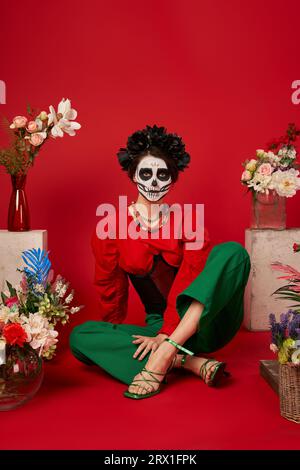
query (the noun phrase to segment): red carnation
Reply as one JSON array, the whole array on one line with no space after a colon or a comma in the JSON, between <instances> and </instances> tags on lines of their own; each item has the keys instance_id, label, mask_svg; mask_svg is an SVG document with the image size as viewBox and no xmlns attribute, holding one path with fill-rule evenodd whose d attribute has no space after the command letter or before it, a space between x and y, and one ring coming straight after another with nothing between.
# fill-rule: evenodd
<instances>
[{"instance_id":1,"label":"red carnation","mask_svg":"<svg viewBox=\"0 0 300 470\"><path fill-rule=\"evenodd\" d=\"M297 244L295 243L294 242L293 247L294 252L299 252L300 250L300 244Z\"/></svg>"},{"instance_id":2,"label":"red carnation","mask_svg":"<svg viewBox=\"0 0 300 470\"><path fill-rule=\"evenodd\" d=\"M6 324L4 328L3 329L2 334L6 341L9 345L17 345L21 347L23 347L24 343L27 339L27 334L23 328L19 323L9 323L11 324Z\"/></svg>"}]
</instances>

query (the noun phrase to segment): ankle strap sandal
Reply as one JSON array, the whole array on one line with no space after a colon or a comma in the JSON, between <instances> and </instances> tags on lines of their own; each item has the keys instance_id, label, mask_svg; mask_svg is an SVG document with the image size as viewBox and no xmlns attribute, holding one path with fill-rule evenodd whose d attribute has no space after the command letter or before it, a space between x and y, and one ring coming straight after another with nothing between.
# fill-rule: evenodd
<instances>
[{"instance_id":1,"label":"ankle strap sandal","mask_svg":"<svg viewBox=\"0 0 300 470\"><path fill-rule=\"evenodd\" d=\"M199 375L202 380L209 386L215 386L219 383L222 378L226 376L226 377L231 376L229 372L225 370L226 366L226 362L220 362L216 360L213 358L209 358L202 364L199 371ZM206 383L206 377L208 373L214 366L214 369L208 381Z\"/></svg>"},{"instance_id":2,"label":"ankle strap sandal","mask_svg":"<svg viewBox=\"0 0 300 470\"><path fill-rule=\"evenodd\" d=\"M185 348L177 343L173 340L169 338L167 338L163 341L167 341L181 351L182 351L187 354L192 356L193 355L195 354L191 351Z\"/></svg>"}]
</instances>

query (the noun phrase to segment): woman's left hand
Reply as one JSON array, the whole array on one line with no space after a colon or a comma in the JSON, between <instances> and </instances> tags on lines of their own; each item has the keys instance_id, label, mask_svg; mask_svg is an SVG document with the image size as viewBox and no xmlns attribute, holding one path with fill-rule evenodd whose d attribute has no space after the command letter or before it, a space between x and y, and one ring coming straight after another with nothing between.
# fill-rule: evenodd
<instances>
[{"instance_id":1,"label":"woman's left hand","mask_svg":"<svg viewBox=\"0 0 300 470\"><path fill-rule=\"evenodd\" d=\"M150 337L139 335L131 335L136 338L133 342L135 344L139 345L133 356L133 358L137 358L140 354L139 360L142 360L151 350L151 353L155 351L159 346L168 336L164 334L159 334L155 337Z\"/></svg>"}]
</instances>

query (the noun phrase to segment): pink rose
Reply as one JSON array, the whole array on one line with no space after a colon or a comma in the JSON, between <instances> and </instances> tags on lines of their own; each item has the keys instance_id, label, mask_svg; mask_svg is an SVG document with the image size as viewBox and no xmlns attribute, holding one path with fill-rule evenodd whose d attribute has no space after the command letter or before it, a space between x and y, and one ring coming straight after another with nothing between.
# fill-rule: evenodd
<instances>
[{"instance_id":1,"label":"pink rose","mask_svg":"<svg viewBox=\"0 0 300 470\"><path fill-rule=\"evenodd\" d=\"M264 176L270 176L273 171L272 165L268 163L264 163L258 168L257 172Z\"/></svg>"},{"instance_id":2,"label":"pink rose","mask_svg":"<svg viewBox=\"0 0 300 470\"><path fill-rule=\"evenodd\" d=\"M35 133L30 136L30 143L35 146L38 146L42 144L44 140L43 136L39 133Z\"/></svg>"},{"instance_id":3,"label":"pink rose","mask_svg":"<svg viewBox=\"0 0 300 470\"><path fill-rule=\"evenodd\" d=\"M5 305L10 308L14 305L17 304L18 304L18 299L15 295L15 297L11 297L5 300Z\"/></svg>"},{"instance_id":4,"label":"pink rose","mask_svg":"<svg viewBox=\"0 0 300 470\"><path fill-rule=\"evenodd\" d=\"M241 180L242 179L243 181L247 181L251 180L252 176L251 172L247 170L245 170L242 174Z\"/></svg>"},{"instance_id":5,"label":"pink rose","mask_svg":"<svg viewBox=\"0 0 300 470\"><path fill-rule=\"evenodd\" d=\"M13 122L10 126L10 128L21 128L25 127L27 122L27 118L23 116L16 116L15 118L14 116Z\"/></svg>"},{"instance_id":6,"label":"pink rose","mask_svg":"<svg viewBox=\"0 0 300 470\"><path fill-rule=\"evenodd\" d=\"M34 121L30 121L29 123L28 121L27 128L28 132L32 133L38 131L38 126L36 122Z\"/></svg>"}]
</instances>

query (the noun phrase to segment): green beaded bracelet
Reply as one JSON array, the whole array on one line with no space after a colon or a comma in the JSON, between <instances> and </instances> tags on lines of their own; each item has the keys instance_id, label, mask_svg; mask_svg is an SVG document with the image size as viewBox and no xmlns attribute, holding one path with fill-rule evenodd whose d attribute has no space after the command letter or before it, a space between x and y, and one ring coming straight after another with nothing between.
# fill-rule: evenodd
<instances>
[{"instance_id":1,"label":"green beaded bracelet","mask_svg":"<svg viewBox=\"0 0 300 470\"><path fill-rule=\"evenodd\" d=\"M163 341L167 341L178 349L188 354L189 355L193 355L195 354L191 351L178 344L173 340L169 338L167 338Z\"/></svg>"}]
</instances>

